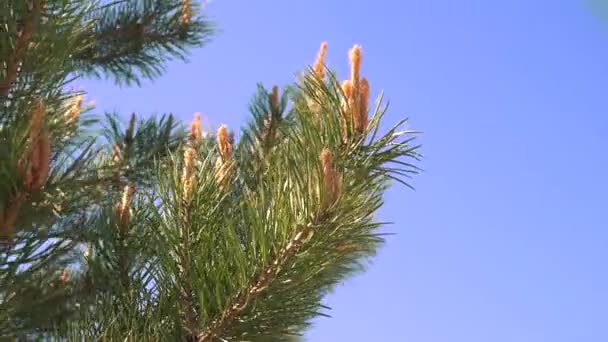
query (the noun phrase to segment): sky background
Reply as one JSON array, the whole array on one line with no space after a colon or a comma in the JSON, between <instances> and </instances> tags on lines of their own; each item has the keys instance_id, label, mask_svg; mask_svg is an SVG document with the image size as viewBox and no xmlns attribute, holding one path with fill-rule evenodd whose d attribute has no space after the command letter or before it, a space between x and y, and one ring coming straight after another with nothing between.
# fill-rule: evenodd
<instances>
[{"instance_id":1,"label":"sky background","mask_svg":"<svg viewBox=\"0 0 608 342\"><path fill-rule=\"evenodd\" d=\"M82 81L81 85L96 101L98 110L117 110L125 115L133 111L145 115L170 111L188 122L198 110L216 127L223 122L236 129L248 119L247 106L257 83L286 85L294 80L295 73L313 62L321 40L329 41L329 65L337 70L341 78L347 78L347 51L355 42L364 46L363 74L369 78L374 96L382 89L392 104L384 125L388 125L407 115L413 128L423 131L424 173L414 179L415 192L397 184L386 194L386 203L377 217L395 222L384 230L393 232L366 273L349 280L324 302L333 308L331 319L323 318L306 334L307 341L520 342L608 342L608 133L608 19L598 15L608 0L582 1L553 0L465 1L404 0L396 1L313 0L271 1L213 0L206 9L222 30L208 47L193 51L190 63L172 62L163 78L136 88L117 88L108 81Z\"/></svg>"}]
</instances>

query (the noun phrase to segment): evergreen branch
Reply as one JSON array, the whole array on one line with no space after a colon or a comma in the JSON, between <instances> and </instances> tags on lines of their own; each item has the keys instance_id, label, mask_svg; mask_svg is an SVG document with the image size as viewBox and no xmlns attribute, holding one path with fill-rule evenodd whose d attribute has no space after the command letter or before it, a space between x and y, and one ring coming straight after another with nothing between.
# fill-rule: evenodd
<instances>
[{"instance_id":1,"label":"evergreen branch","mask_svg":"<svg viewBox=\"0 0 608 342\"><path fill-rule=\"evenodd\" d=\"M131 83L139 83L138 73L145 78L153 79L161 74L164 69L163 63L167 61L172 57L184 60L187 48L200 46L207 42L213 31L212 24L200 17L184 21L180 7L182 1L172 0L140 0L120 3L105 8L96 12L97 24L95 30L89 34L95 43L89 48L74 56L75 61L80 65L80 70L89 75L100 77L102 73L113 76L118 82Z\"/></svg>"},{"instance_id":2,"label":"evergreen branch","mask_svg":"<svg viewBox=\"0 0 608 342\"><path fill-rule=\"evenodd\" d=\"M345 277L361 267L361 259L373 254L382 240L374 231L382 224L372 222L372 216L382 204L381 196L387 186L387 179L400 180L417 170L398 160L403 157L417 159L417 147L408 145L411 140L395 141L400 137L411 132L397 132L398 125L377 140L366 143L365 133L376 129L384 112L378 107L365 130L347 127L345 136L341 90L331 74L329 84L319 81L318 77L306 77L295 103L296 124L289 129L285 142L279 146L259 186L251 196L259 199L261 207L251 207L253 217L261 215L259 223L270 227L255 227L250 238L255 241L253 253L265 254L274 245L280 248L269 260L262 255L263 265L253 266L259 271L236 291L236 296L226 302L199 337L199 341L213 341L217 339L227 339L271 337L278 340L287 334L294 334L307 326L307 318L323 314L319 312L321 296ZM332 159L326 151L326 145L338 151L339 158L336 162L343 173L334 168ZM321 147L322 181L315 177L317 153ZM296 222L310 215L309 225L301 225ZM396 162L404 168L388 168L385 163ZM287 232L292 236L283 241L282 232ZM291 228L280 228L279 224L296 225Z\"/></svg>"}]
</instances>

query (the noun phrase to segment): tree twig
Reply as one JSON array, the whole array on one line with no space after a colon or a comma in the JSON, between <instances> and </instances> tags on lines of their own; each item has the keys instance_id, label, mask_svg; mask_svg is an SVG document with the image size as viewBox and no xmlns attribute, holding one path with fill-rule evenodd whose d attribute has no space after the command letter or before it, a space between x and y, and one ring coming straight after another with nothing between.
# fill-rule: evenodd
<instances>
[{"instance_id":1,"label":"tree twig","mask_svg":"<svg viewBox=\"0 0 608 342\"><path fill-rule=\"evenodd\" d=\"M4 79L0 80L0 96L8 96L10 88L15 81L16 80L19 67L23 59L33 35L34 27L34 22L41 10L40 0L33 0L32 11L25 16L23 20L23 27L17 38L14 51L9 57L7 61L7 67Z\"/></svg>"},{"instance_id":2,"label":"tree twig","mask_svg":"<svg viewBox=\"0 0 608 342\"><path fill-rule=\"evenodd\" d=\"M291 259L311 236L314 225L309 224L300 226L295 235L268 265L252 281L249 287L238 295L233 299L219 318L211 322L205 331L199 335L198 342L210 342L224 334L228 328L249 305L259 296L266 291L279 274L281 270ZM320 214L317 219L322 220L326 215Z\"/></svg>"}]
</instances>

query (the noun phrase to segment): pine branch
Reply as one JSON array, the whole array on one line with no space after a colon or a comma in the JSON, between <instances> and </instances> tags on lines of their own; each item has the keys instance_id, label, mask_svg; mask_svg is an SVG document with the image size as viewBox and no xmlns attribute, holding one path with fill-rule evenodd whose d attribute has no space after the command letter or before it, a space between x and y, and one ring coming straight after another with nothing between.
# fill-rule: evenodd
<instances>
[{"instance_id":1,"label":"pine branch","mask_svg":"<svg viewBox=\"0 0 608 342\"><path fill-rule=\"evenodd\" d=\"M194 11L179 10L177 0L145 0L128 2L144 9L114 4L95 8L97 1L14 0L0 3L0 59L6 67L0 75L0 233L7 231L6 225L14 226L13 244L0 247L0 338L45 339L56 331L61 340L70 335L68 317L83 333L71 336L103 337L114 339L118 336L169 336L163 329L172 324L159 324L159 319L175 300L171 293L155 293L150 279L157 277L153 251L144 243L150 232L137 222L142 212L122 206L117 218L114 205L120 201L120 191L111 189L114 168L102 152L108 148L107 141L93 139L87 125L96 124L72 111L66 100L75 95L64 90L82 70L95 70L96 76L107 72L118 78L141 71L145 76L150 69L157 76L165 62L172 58L184 58L188 48L202 44L209 32L207 23L192 15ZM183 134L176 132L174 119L170 116L159 120L142 120L131 134L120 133L113 141L124 143L130 169L120 173L124 180L136 182L147 192L152 192L155 182L148 167L157 161L161 163L182 142ZM83 264L81 249L86 242L94 245L96 252L109 254ZM84 276L76 275L70 280L61 275L69 265L93 269ZM40 100L45 104L45 118L35 121L31 105ZM104 319L87 321L73 315L82 311L88 314L97 309L105 310L87 317ZM64 278L65 283L61 292L50 291L50 285ZM104 24L125 24L125 30L108 31ZM142 16L148 8L163 9L148 17ZM123 69L103 69L116 61ZM82 57L101 57L102 65ZM134 26L143 17L141 28ZM112 16L124 19L112 22Z\"/></svg>"},{"instance_id":2,"label":"pine branch","mask_svg":"<svg viewBox=\"0 0 608 342\"><path fill-rule=\"evenodd\" d=\"M120 3L99 10L94 15L97 20L95 31L89 34L94 43L91 47L73 57L84 74L99 77L104 74L113 76L116 81L128 84L133 82L139 85L140 77L152 79L160 76L164 69L164 63L172 58L185 59L187 49L204 45L208 40L213 31L213 25L200 17L192 18L192 4L186 8L182 8L182 1L174 0L140 0ZM188 11L191 15L184 17L184 11Z\"/></svg>"},{"instance_id":3,"label":"pine branch","mask_svg":"<svg viewBox=\"0 0 608 342\"><path fill-rule=\"evenodd\" d=\"M379 101L369 120L369 83L360 74L362 48L355 46L350 52L351 78L342 84L324 66L327 44L323 44L314 66L295 91L259 90L251 104L253 118L237 147L227 127L221 125L216 137L202 138L199 121L191 125L190 142L172 116L138 121L134 116L124 125L112 114L99 131L88 130L85 119L67 101L76 94L63 91L73 74L113 77L121 83L159 76L169 58L185 59L187 49L205 43L212 31L209 22L196 15L190 0L138 0L109 3L51 0L28 35L27 17L36 13L17 0L1 6L8 31L22 24L20 35L2 37L0 52L3 61L8 61L7 79L0 80L6 99L0 107L0 233L8 223L15 228L15 243L0 249L0 338L79 340L142 340L157 339L199 341L232 340L287 341L305 331L314 316L324 315L323 296L346 277L363 268L363 262L376 251L383 239L375 231L383 224L372 219L390 179L402 182L417 172L418 146L413 145L413 132L400 130L399 125L380 135L380 121L386 110ZM37 99L45 104L44 116L35 116ZM67 277L70 265L77 271Z\"/></svg>"},{"instance_id":4,"label":"pine branch","mask_svg":"<svg viewBox=\"0 0 608 342\"><path fill-rule=\"evenodd\" d=\"M247 189L240 195L251 218L246 215L242 218L251 225L246 241L252 240L246 255L260 256L264 263L252 262L257 270L247 283L236 288L235 294L213 317L199 337L199 341L269 338L280 339L284 336L301 332L311 317L323 314L319 311L321 297L338 282L362 267L361 261L373 254L383 239L373 232L382 224L372 221L373 214L382 204L381 196L387 186L387 179L400 179L418 170L400 158L418 158L417 147L409 144L411 132L398 132L398 125L379 138L366 139L367 132L376 132L385 109L379 104L370 120L361 117L367 106L362 100L357 108L344 107L344 94L331 72L327 83L313 73L304 79L294 107L296 122L288 131L284 143L278 146L267 172L255 190ZM323 149L320 165L314 162L320 149ZM266 258L267 253L276 249L274 257ZM386 163L396 163L399 167L388 167ZM320 169L320 177L316 177L316 164ZM326 147L330 147L336 153L333 157ZM280 225L294 225L292 229ZM398 142L404 135L407 140Z\"/></svg>"}]
</instances>

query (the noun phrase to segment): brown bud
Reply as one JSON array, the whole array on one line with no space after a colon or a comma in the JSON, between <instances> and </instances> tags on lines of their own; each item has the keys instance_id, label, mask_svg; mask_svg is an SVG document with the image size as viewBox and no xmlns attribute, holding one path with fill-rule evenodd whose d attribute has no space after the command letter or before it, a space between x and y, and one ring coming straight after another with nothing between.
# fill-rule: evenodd
<instances>
[{"instance_id":1,"label":"brown bud","mask_svg":"<svg viewBox=\"0 0 608 342\"><path fill-rule=\"evenodd\" d=\"M48 135L44 129L40 134L37 143L34 147L29 166L30 172L28 173L29 177L28 181L25 185L26 190L31 193L39 191L45 183L49 174L51 153L50 142Z\"/></svg>"},{"instance_id":2,"label":"brown bud","mask_svg":"<svg viewBox=\"0 0 608 342\"><path fill-rule=\"evenodd\" d=\"M232 148L230 134L226 125L222 125L218 128L217 135L217 140L218 150L223 161L229 160L232 156Z\"/></svg>"},{"instance_id":3,"label":"brown bud","mask_svg":"<svg viewBox=\"0 0 608 342\"><path fill-rule=\"evenodd\" d=\"M195 170L196 152L195 148L191 146L187 146L184 152L184 162L182 174L182 179L183 195L185 199L189 201L194 191L195 185L196 180L194 172Z\"/></svg>"},{"instance_id":4,"label":"brown bud","mask_svg":"<svg viewBox=\"0 0 608 342\"><path fill-rule=\"evenodd\" d=\"M352 88L352 94L349 98L349 106L352 112L355 117L355 123L356 125L358 120L357 117L360 111L360 102L359 98L360 92L360 77L361 59L362 51L360 45L354 45L352 49L349 52L349 59L351 68L350 73L350 80ZM355 129L358 130L358 127L355 126Z\"/></svg>"},{"instance_id":5,"label":"brown bud","mask_svg":"<svg viewBox=\"0 0 608 342\"><path fill-rule=\"evenodd\" d=\"M323 42L320 47L316 60L313 66L313 71L316 76L321 80L324 80L325 76L325 61L327 53L328 46L328 42Z\"/></svg>"},{"instance_id":6,"label":"brown bud","mask_svg":"<svg viewBox=\"0 0 608 342\"><path fill-rule=\"evenodd\" d=\"M341 83L341 85L342 91L344 95L344 97L341 102L342 102L342 109L343 113L348 113L349 106L349 102L352 96L352 84L350 80L346 80Z\"/></svg>"},{"instance_id":7,"label":"brown bud","mask_svg":"<svg viewBox=\"0 0 608 342\"><path fill-rule=\"evenodd\" d=\"M182 0L182 12L180 18L180 23L183 25L187 25L191 23L192 15L192 11L191 0Z\"/></svg>"},{"instance_id":8,"label":"brown bud","mask_svg":"<svg viewBox=\"0 0 608 342\"><path fill-rule=\"evenodd\" d=\"M369 95L370 89L368 80L365 78L363 78L360 83L359 106L359 112L354 114L356 119L355 124L355 128L359 134L363 134L366 131L368 122L368 117Z\"/></svg>"},{"instance_id":9,"label":"brown bud","mask_svg":"<svg viewBox=\"0 0 608 342\"><path fill-rule=\"evenodd\" d=\"M51 152L50 141L45 127L46 107L42 101L36 100L32 109L26 149L23 154L18 163L18 169L21 176L23 189L19 189L10 199L5 208L0 209L0 239L5 240L11 237L13 227L18 218L19 210L25 199L28 193L38 192L42 188L46 181L49 173L50 166Z\"/></svg>"},{"instance_id":10,"label":"brown bud","mask_svg":"<svg viewBox=\"0 0 608 342\"><path fill-rule=\"evenodd\" d=\"M226 189L230 185L232 174L234 170L234 165L232 159L232 146L234 138L228 131L227 126L221 125L217 132L217 143L220 156L217 160L215 166L216 176L216 180L221 189Z\"/></svg>"},{"instance_id":11,"label":"brown bud","mask_svg":"<svg viewBox=\"0 0 608 342\"><path fill-rule=\"evenodd\" d=\"M346 80L341 83L341 87L345 97L349 99L352 95L352 84L350 80Z\"/></svg>"},{"instance_id":12,"label":"brown bud","mask_svg":"<svg viewBox=\"0 0 608 342\"><path fill-rule=\"evenodd\" d=\"M272 112L273 111L278 112L279 110L279 91L278 86L273 86L271 94L269 96L269 100Z\"/></svg>"},{"instance_id":13,"label":"brown bud","mask_svg":"<svg viewBox=\"0 0 608 342\"><path fill-rule=\"evenodd\" d=\"M359 89L360 72L362 56L362 50L360 45L354 45L349 52L349 60L351 69L350 70L350 80L352 84L354 94L357 94Z\"/></svg>"},{"instance_id":14,"label":"brown bud","mask_svg":"<svg viewBox=\"0 0 608 342\"><path fill-rule=\"evenodd\" d=\"M230 184L233 168L233 164L231 160L224 161L220 158L217 158L215 166L216 182L220 188L223 190L227 189Z\"/></svg>"},{"instance_id":15,"label":"brown bud","mask_svg":"<svg viewBox=\"0 0 608 342\"><path fill-rule=\"evenodd\" d=\"M46 181L49 172L51 152L49 137L44 126L46 114L46 108L41 101L37 101L32 112L30 124L27 149L24 155L20 161L21 174L24 187L27 192L34 192L39 191Z\"/></svg>"},{"instance_id":16,"label":"brown bud","mask_svg":"<svg viewBox=\"0 0 608 342\"><path fill-rule=\"evenodd\" d=\"M29 132L29 140L30 146L33 145L41 131L45 121L46 117L46 107L41 100L36 100L33 107L31 115L30 125Z\"/></svg>"},{"instance_id":17,"label":"brown bud","mask_svg":"<svg viewBox=\"0 0 608 342\"><path fill-rule=\"evenodd\" d=\"M341 120L343 140L346 141L348 137L348 127L351 123L352 119L352 115L349 109L349 104L352 97L352 84L350 80L346 80L341 83L341 88L344 96L341 101L341 105L342 109L341 116L342 120Z\"/></svg>"},{"instance_id":18,"label":"brown bud","mask_svg":"<svg viewBox=\"0 0 608 342\"><path fill-rule=\"evenodd\" d=\"M200 113L198 112L196 113L195 114L195 118L192 122L190 128L190 141L193 143L198 143L201 141L202 137L202 128L201 124Z\"/></svg>"},{"instance_id":19,"label":"brown bud","mask_svg":"<svg viewBox=\"0 0 608 342\"><path fill-rule=\"evenodd\" d=\"M71 124L78 121L81 113L82 107L83 96L81 95L77 95L73 100L73 101L65 115L66 122L67 124Z\"/></svg>"},{"instance_id":20,"label":"brown bud","mask_svg":"<svg viewBox=\"0 0 608 342\"><path fill-rule=\"evenodd\" d=\"M323 207L326 208L331 205L337 200L340 195L341 191L341 175L335 170L333 157L328 148L324 148L320 155L320 159L322 168L323 178L323 184L325 196L323 203Z\"/></svg>"},{"instance_id":21,"label":"brown bud","mask_svg":"<svg viewBox=\"0 0 608 342\"><path fill-rule=\"evenodd\" d=\"M130 218L130 212L132 199L135 192L135 185L132 183L128 183L124 188L121 201L117 206L115 210L116 210L116 215L119 222L123 227L129 224Z\"/></svg>"}]
</instances>

